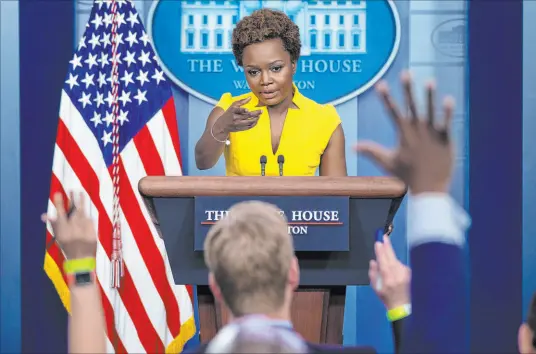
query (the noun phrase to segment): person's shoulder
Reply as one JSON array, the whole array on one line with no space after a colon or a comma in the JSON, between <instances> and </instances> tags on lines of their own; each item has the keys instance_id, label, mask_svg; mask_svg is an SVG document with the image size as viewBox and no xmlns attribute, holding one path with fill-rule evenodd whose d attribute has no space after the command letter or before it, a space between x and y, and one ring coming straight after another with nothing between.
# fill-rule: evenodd
<instances>
[{"instance_id":1,"label":"person's shoulder","mask_svg":"<svg viewBox=\"0 0 536 354\"><path fill-rule=\"evenodd\" d=\"M183 351L183 354L201 354L205 353L208 345L208 343L201 343L196 347L187 349Z\"/></svg>"},{"instance_id":2,"label":"person's shoulder","mask_svg":"<svg viewBox=\"0 0 536 354\"><path fill-rule=\"evenodd\" d=\"M235 96L234 96L229 92L225 92L227 93L223 93L216 105L216 107L220 107L224 110L226 110L230 107L233 102L244 99L248 97L250 97L254 94L252 92L248 92L241 95Z\"/></svg>"},{"instance_id":3,"label":"person's shoulder","mask_svg":"<svg viewBox=\"0 0 536 354\"><path fill-rule=\"evenodd\" d=\"M376 350L372 347L362 346L344 346L321 344L307 343L310 353L350 353L377 354Z\"/></svg>"},{"instance_id":4,"label":"person's shoulder","mask_svg":"<svg viewBox=\"0 0 536 354\"><path fill-rule=\"evenodd\" d=\"M323 104L316 101L300 93L300 97L299 100L301 104L306 106L306 108L316 110L331 110L335 107L331 104Z\"/></svg>"},{"instance_id":5,"label":"person's shoulder","mask_svg":"<svg viewBox=\"0 0 536 354\"><path fill-rule=\"evenodd\" d=\"M319 117L330 120L336 120L334 121L340 120L339 114L333 104L322 104L317 102L312 99L305 96L301 93L300 101L301 105L305 106L307 113L314 113L314 116Z\"/></svg>"}]
</instances>

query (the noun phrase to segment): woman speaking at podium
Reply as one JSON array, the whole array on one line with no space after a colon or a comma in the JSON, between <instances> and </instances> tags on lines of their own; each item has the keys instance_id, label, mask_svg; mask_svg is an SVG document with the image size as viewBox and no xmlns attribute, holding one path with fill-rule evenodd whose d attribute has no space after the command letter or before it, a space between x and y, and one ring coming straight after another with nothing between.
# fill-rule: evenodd
<instances>
[{"instance_id":1,"label":"woman speaking at podium","mask_svg":"<svg viewBox=\"0 0 536 354\"><path fill-rule=\"evenodd\" d=\"M209 115L204 133L196 144L195 155L197 167L202 170L212 168L224 152L226 166L226 175L231 176L314 176L319 167L320 176L346 176L345 140L340 118L333 105L321 105L301 94L293 82L301 47L299 28L283 12L261 8L237 23L232 35L232 48L237 64L243 67L246 80L251 91L235 98L229 93L224 94Z\"/></svg>"}]
</instances>

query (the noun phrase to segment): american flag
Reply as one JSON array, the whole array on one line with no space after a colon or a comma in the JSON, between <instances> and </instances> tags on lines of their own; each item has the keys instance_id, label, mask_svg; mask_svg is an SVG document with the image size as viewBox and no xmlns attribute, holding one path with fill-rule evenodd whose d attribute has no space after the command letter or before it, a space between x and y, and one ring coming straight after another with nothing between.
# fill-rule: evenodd
<instances>
[{"instance_id":1,"label":"american flag","mask_svg":"<svg viewBox=\"0 0 536 354\"><path fill-rule=\"evenodd\" d=\"M98 231L97 274L104 309L109 352L181 352L185 343L196 334L191 287L175 285L164 245L138 192L138 181L146 175L182 175L178 129L171 87L158 62L147 34L131 0L95 0L84 34L69 64L69 70L62 90L57 135L55 144L48 212L54 214L55 210L51 200L55 193L60 192L67 198L70 191L84 191L88 198L88 209ZM52 228L47 224L47 245L52 244L46 251L44 268L68 311L70 300L63 267L64 256L52 239Z\"/></svg>"}]
</instances>

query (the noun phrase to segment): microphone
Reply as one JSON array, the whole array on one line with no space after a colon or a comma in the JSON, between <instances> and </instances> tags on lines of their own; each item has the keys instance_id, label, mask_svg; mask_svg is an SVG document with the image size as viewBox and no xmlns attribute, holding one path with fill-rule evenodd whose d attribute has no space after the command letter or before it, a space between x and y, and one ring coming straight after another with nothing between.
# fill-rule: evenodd
<instances>
[{"instance_id":1,"label":"microphone","mask_svg":"<svg viewBox=\"0 0 536 354\"><path fill-rule=\"evenodd\" d=\"M283 155L278 155L278 159L276 160L278 160L279 168L279 175L282 176L283 176L283 168L284 160L285 160Z\"/></svg>"},{"instance_id":2,"label":"microphone","mask_svg":"<svg viewBox=\"0 0 536 354\"><path fill-rule=\"evenodd\" d=\"M261 176L265 176L265 166L267 162L267 157L264 155L263 154L260 158L261 170Z\"/></svg>"}]
</instances>

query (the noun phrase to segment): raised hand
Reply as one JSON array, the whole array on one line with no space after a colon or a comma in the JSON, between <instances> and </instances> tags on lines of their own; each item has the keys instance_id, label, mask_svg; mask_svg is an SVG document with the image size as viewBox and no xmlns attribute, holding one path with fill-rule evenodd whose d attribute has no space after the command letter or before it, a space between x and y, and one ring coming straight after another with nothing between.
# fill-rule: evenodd
<instances>
[{"instance_id":1,"label":"raised hand","mask_svg":"<svg viewBox=\"0 0 536 354\"><path fill-rule=\"evenodd\" d=\"M242 106L250 101L252 97L248 97L241 100L235 101L216 122L215 126L226 133L248 130L252 128L256 125L263 110L250 111Z\"/></svg>"},{"instance_id":2,"label":"raised hand","mask_svg":"<svg viewBox=\"0 0 536 354\"><path fill-rule=\"evenodd\" d=\"M411 270L399 261L393 249L389 236L384 236L383 243L376 242L375 247L376 260L371 260L369 267L369 276L372 287L377 295L382 301L387 309L393 309L410 303L410 292Z\"/></svg>"},{"instance_id":3,"label":"raised hand","mask_svg":"<svg viewBox=\"0 0 536 354\"><path fill-rule=\"evenodd\" d=\"M415 103L411 79L408 72L403 72L401 79L404 89L407 114L403 114L391 96L387 83L381 82L376 87L392 119L398 130L398 146L394 151L372 142L361 142L356 147L356 151L361 152L367 155L387 172L403 180L414 194L425 192L447 192L451 177L453 166L453 148L451 140L451 124L454 105L454 101L452 97L445 98L443 104L444 117L442 122L436 121L434 101L435 97L435 84L431 82L427 84L427 110L423 113L418 113Z\"/></svg>"},{"instance_id":4,"label":"raised hand","mask_svg":"<svg viewBox=\"0 0 536 354\"><path fill-rule=\"evenodd\" d=\"M44 214L40 217L44 223L50 222L52 227L55 239L67 258L68 259L73 259L89 257L95 257L97 245L97 235L92 220L86 216L85 205L85 198L83 193L79 193L78 201L75 202L74 193L71 193L71 201L74 205L73 211L69 216L66 211L63 198L60 193L56 193L53 198L53 202L57 212L57 216L52 216Z\"/></svg>"}]
</instances>

